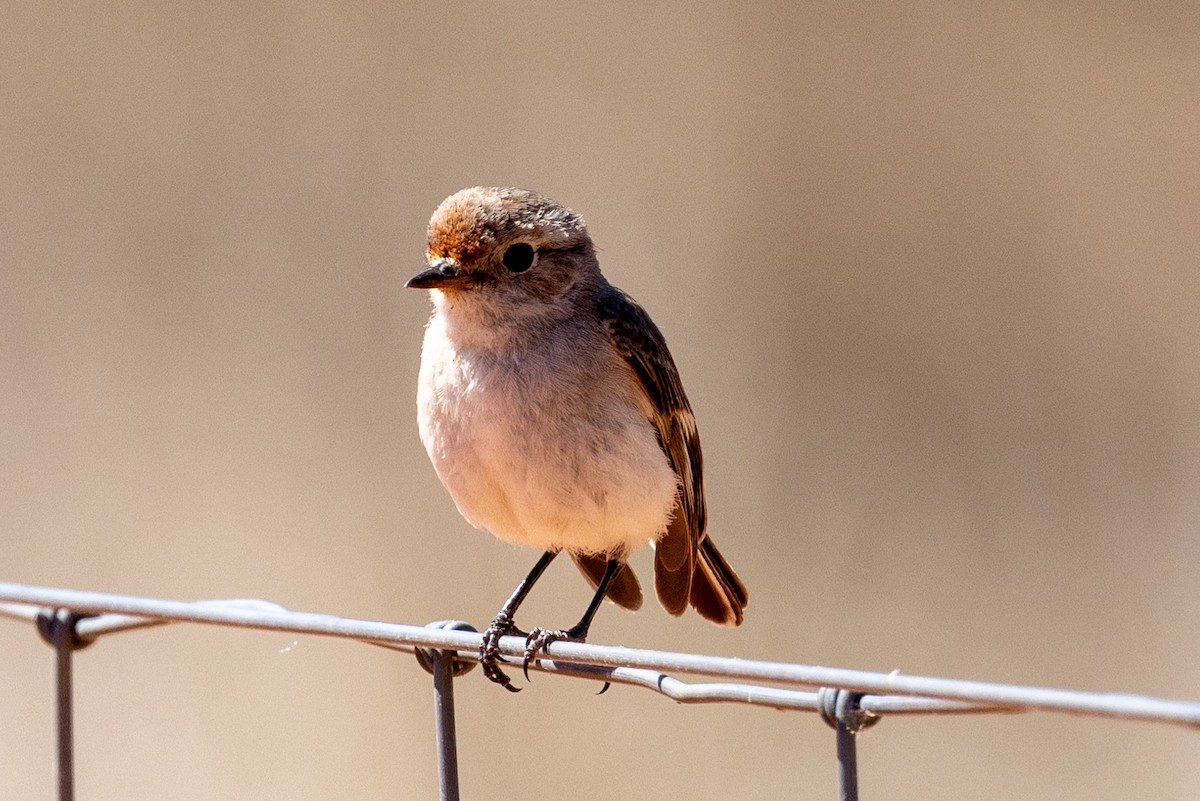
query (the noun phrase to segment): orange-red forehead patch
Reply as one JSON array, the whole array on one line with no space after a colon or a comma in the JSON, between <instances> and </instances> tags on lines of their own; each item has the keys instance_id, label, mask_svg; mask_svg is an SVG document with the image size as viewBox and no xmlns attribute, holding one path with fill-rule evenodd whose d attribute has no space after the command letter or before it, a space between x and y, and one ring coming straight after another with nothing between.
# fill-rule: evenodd
<instances>
[{"instance_id":1,"label":"orange-red forehead patch","mask_svg":"<svg viewBox=\"0 0 1200 801\"><path fill-rule=\"evenodd\" d=\"M490 226L486 222L479 204L453 195L435 213L429 224L427 245L429 253L434 258L445 257L464 263L478 257L495 238Z\"/></svg>"}]
</instances>

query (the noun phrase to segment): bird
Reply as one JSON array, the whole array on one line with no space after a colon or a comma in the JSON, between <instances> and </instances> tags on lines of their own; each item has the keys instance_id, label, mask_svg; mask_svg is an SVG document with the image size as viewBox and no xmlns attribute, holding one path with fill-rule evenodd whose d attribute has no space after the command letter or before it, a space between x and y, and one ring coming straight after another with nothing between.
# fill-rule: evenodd
<instances>
[{"instance_id":1,"label":"bird","mask_svg":"<svg viewBox=\"0 0 1200 801\"><path fill-rule=\"evenodd\" d=\"M595 247L581 215L531 190L477 186L457 191L438 205L428 225L425 269L408 279L405 287L429 291L433 309L423 337L416 409L420 438L438 476L467 522L505 541L540 549L543 553L483 633L480 660L488 679L514 692L519 690L501 667L500 638L525 635L524 672L546 647L557 640L583 641L604 598L634 612L642 605L642 589L626 557L648 544L654 548L654 586L665 611L679 617L689 605L716 625L740 626L748 599L747 588L708 535L701 445L694 416L663 334L640 305L601 274ZM553 558L566 551L595 592L580 621L568 629L518 629L513 617Z\"/></svg>"}]
</instances>

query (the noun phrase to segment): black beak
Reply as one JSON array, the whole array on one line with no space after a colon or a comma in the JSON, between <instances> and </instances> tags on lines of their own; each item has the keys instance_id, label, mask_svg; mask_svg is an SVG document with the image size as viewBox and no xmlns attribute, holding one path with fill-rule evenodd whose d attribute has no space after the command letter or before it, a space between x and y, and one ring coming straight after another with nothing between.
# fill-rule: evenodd
<instances>
[{"instance_id":1,"label":"black beak","mask_svg":"<svg viewBox=\"0 0 1200 801\"><path fill-rule=\"evenodd\" d=\"M405 288L428 289L444 289L460 285L466 281L468 277L456 260L443 258L436 260L430 264L429 268L411 277L405 284Z\"/></svg>"}]
</instances>

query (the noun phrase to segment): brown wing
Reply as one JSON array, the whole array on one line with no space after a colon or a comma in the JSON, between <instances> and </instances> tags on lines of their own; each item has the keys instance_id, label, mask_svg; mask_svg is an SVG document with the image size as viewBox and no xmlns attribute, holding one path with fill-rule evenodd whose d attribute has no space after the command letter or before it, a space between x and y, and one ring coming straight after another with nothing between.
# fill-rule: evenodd
<instances>
[{"instance_id":1,"label":"brown wing","mask_svg":"<svg viewBox=\"0 0 1200 801\"><path fill-rule=\"evenodd\" d=\"M600 298L598 307L603 324L611 340L637 376L655 411L650 421L655 427L659 442L681 484L671 523L655 549L655 586L660 602L672 615L680 615L690 602L703 616L720 624L740 624L747 596L744 586L707 538L702 453L697 428L676 367L661 332L641 307L617 288L610 286Z\"/></svg>"}]
</instances>

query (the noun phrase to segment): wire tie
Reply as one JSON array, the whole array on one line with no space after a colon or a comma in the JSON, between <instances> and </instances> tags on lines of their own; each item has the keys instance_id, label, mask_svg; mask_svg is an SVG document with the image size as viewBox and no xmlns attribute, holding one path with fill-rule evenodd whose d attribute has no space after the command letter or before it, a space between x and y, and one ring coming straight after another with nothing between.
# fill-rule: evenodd
<instances>
[{"instance_id":1,"label":"wire tie","mask_svg":"<svg viewBox=\"0 0 1200 801\"><path fill-rule=\"evenodd\" d=\"M836 729L841 728L851 734L857 734L862 730L873 726L883 718L866 712L859 704L864 694L843 689L824 687L818 691L819 710L821 717L830 727Z\"/></svg>"},{"instance_id":2,"label":"wire tie","mask_svg":"<svg viewBox=\"0 0 1200 801\"><path fill-rule=\"evenodd\" d=\"M428 623L425 628L441 629L439 630L478 632L471 624L460 620L442 620ZM417 661L425 671L432 675L434 673L433 662L439 649L417 647L414 651ZM457 658L457 650L447 650L453 659L452 668L452 675L456 677L466 674L476 666L475 662Z\"/></svg>"},{"instance_id":3,"label":"wire tie","mask_svg":"<svg viewBox=\"0 0 1200 801\"><path fill-rule=\"evenodd\" d=\"M38 611L36 625L39 634L45 642L54 647L59 647L59 637L65 635L67 643L71 650L78 650L86 647L95 641L91 639L84 639L79 636L76 626L79 621L88 617L95 617L95 615L81 614L69 609L60 608L56 609L45 608Z\"/></svg>"}]
</instances>

